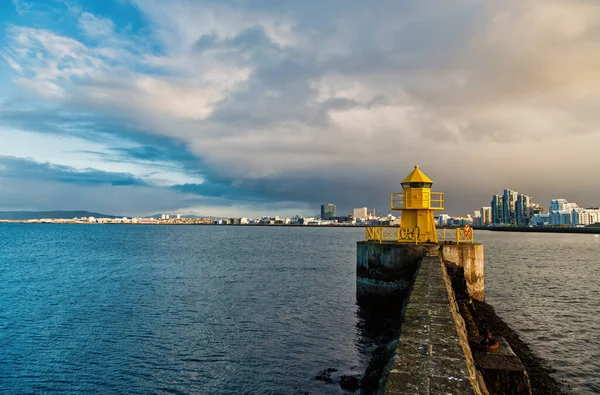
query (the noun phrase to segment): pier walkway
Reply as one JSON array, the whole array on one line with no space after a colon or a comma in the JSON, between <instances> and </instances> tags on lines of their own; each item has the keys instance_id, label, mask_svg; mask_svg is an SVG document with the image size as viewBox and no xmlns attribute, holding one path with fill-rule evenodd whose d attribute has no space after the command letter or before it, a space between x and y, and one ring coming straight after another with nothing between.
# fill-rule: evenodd
<instances>
[{"instance_id":1,"label":"pier walkway","mask_svg":"<svg viewBox=\"0 0 600 395\"><path fill-rule=\"evenodd\" d=\"M427 256L422 259L404 316L399 343L395 351L390 371L384 391L385 394L481 394L477 380L476 370L468 343L467 334L455 300L449 278L439 256Z\"/></svg>"}]
</instances>

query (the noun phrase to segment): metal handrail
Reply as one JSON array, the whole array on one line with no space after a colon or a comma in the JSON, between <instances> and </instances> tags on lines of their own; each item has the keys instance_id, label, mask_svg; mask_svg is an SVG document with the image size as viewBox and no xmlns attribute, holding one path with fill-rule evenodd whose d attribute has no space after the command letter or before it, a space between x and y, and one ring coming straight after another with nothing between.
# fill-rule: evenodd
<instances>
[{"instance_id":1,"label":"metal handrail","mask_svg":"<svg viewBox=\"0 0 600 395\"><path fill-rule=\"evenodd\" d=\"M418 226L412 229L397 227L366 227L365 230L366 241L390 242L407 243L413 243L418 244L420 240L427 240L421 236L427 236L427 234L422 232ZM463 243L474 243L474 232L472 228L467 228L446 229L444 228L436 230L438 242L452 241L458 244Z\"/></svg>"},{"instance_id":2,"label":"metal handrail","mask_svg":"<svg viewBox=\"0 0 600 395\"><path fill-rule=\"evenodd\" d=\"M414 243L418 245L419 239L422 235L420 228L416 227L412 229L397 227L365 227L366 241L378 241L381 243L385 241L389 242L408 243Z\"/></svg>"},{"instance_id":3,"label":"metal handrail","mask_svg":"<svg viewBox=\"0 0 600 395\"><path fill-rule=\"evenodd\" d=\"M436 230L439 242L446 241L454 241L458 244L463 243L474 243L474 230L468 226L464 228L448 229L438 229Z\"/></svg>"},{"instance_id":4,"label":"metal handrail","mask_svg":"<svg viewBox=\"0 0 600 395\"><path fill-rule=\"evenodd\" d=\"M440 192L430 192L429 207L422 207L426 209L437 210L444 210L444 193ZM400 210L406 208L406 203L412 202L412 200L405 201L404 192L397 192L391 194L390 201L392 211L393 210ZM422 199L417 199L414 201L418 202L422 201Z\"/></svg>"}]
</instances>

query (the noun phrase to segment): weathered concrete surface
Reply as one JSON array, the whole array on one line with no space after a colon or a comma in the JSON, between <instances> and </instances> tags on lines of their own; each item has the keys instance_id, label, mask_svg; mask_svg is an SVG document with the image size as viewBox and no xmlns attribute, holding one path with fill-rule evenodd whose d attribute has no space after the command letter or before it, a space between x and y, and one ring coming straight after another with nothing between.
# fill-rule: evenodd
<instances>
[{"instance_id":1,"label":"weathered concrete surface","mask_svg":"<svg viewBox=\"0 0 600 395\"><path fill-rule=\"evenodd\" d=\"M386 242L382 243L371 241L359 241L357 245L357 264L356 268L357 280L357 293L362 294L372 294L384 295L408 289L412 285L419 262L424 256L431 255L439 256L439 246L435 244L422 244L418 245L405 243Z\"/></svg>"},{"instance_id":2,"label":"weathered concrete surface","mask_svg":"<svg viewBox=\"0 0 600 395\"><path fill-rule=\"evenodd\" d=\"M483 244L477 243L454 244L440 244L440 246L443 260L452 262L463 268L468 292L471 298L480 301L485 301L484 270L484 248Z\"/></svg>"},{"instance_id":3,"label":"weathered concrete surface","mask_svg":"<svg viewBox=\"0 0 600 395\"><path fill-rule=\"evenodd\" d=\"M521 361L515 354L504 338L500 336L496 336L496 340L500 343L499 349L492 352L473 351L473 356L477 367L482 374L489 391L494 394L508 394L531 395L532 392L529 377Z\"/></svg>"},{"instance_id":4,"label":"weathered concrete surface","mask_svg":"<svg viewBox=\"0 0 600 395\"><path fill-rule=\"evenodd\" d=\"M469 346L464 323L459 313L449 279L439 257L429 256L423 258L405 312L399 342L394 355L391 368L383 389L385 394L488 394L477 374Z\"/></svg>"}]
</instances>

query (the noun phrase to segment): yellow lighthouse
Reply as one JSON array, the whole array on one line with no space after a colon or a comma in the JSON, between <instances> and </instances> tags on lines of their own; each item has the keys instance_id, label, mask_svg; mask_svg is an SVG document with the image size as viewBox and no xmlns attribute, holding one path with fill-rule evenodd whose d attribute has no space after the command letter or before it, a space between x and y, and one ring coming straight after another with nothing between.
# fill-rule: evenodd
<instances>
[{"instance_id":1,"label":"yellow lighthouse","mask_svg":"<svg viewBox=\"0 0 600 395\"><path fill-rule=\"evenodd\" d=\"M391 194L391 210L402 210L400 231L408 235L410 240L419 243L428 242L437 244L438 240L433 213L434 210L444 210L444 200L443 193L437 192L431 192L432 180L423 173L416 164L414 169L401 183L404 192Z\"/></svg>"}]
</instances>

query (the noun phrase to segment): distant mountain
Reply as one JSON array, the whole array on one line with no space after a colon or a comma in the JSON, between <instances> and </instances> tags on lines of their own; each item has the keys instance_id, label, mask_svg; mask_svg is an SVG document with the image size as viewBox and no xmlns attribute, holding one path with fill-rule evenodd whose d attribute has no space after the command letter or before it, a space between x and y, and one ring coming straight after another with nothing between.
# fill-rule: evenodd
<instances>
[{"instance_id":1,"label":"distant mountain","mask_svg":"<svg viewBox=\"0 0 600 395\"><path fill-rule=\"evenodd\" d=\"M121 218L121 216L116 216L77 210L78 211L0 211L0 219L5 220L26 220L46 218L47 219L61 219L59 218L67 219L85 217L108 218Z\"/></svg>"}]
</instances>

